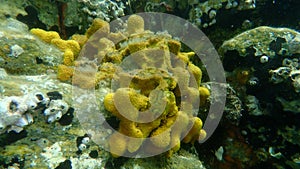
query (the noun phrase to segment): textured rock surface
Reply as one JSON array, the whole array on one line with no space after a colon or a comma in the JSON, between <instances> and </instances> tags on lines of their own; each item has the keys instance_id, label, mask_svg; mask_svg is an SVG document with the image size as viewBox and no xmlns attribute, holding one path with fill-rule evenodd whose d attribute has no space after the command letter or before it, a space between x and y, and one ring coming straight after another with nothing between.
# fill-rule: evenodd
<instances>
[{"instance_id":1,"label":"textured rock surface","mask_svg":"<svg viewBox=\"0 0 300 169\"><path fill-rule=\"evenodd\" d=\"M16 0L15 1L1 0L1 3L3 3L0 8L0 12L8 16L13 18L17 18L29 24L29 26L39 26L48 29L58 29L62 33L66 33L65 30L67 27L85 31L94 18L100 18L109 21L115 19L124 15L124 10L125 6L122 1L98 0L58 0L54 1L32 0L26 0L22 1Z\"/></svg>"},{"instance_id":2,"label":"textured rock surface","mask_svg":"<svg viewBox=\"0 0 300 169\"><path fill-rule=\"evenodd\" d=\"M14 19L10 18L9 19L3 20L0 25L0 44L2 47L0 50L0 67L6 69L7 73L13 74L26 75L36 75L54 71L56 66L62 61L62 52L54 46L47 45L36 37L29 33L28 28L25 24Z\"/></svg>"},{"instance_id":3,"label":"textured rock surface","mask_svg":"<svg viewBox=\"0 0 300 169\"><path fill-rule=\"evenodd\" d=\"M241 100L242 107L245 108L240 123L244 123L243 130L245 136L251 145L257 145L257 149L253 149L254 153L249 153L248 158L254 154L259 156L261 161L268 161L276 158L281 160L272 166L283 166L280 161L284 161L290 166L295 167L297 162L298 152L292 150L299 146L296 140L300 136L298 119L300 110L299 107L299 100L300 96L299 89L299 65L300 57L299 53L300 33L294 30L286 28L276 28L261 26L244 32L224 42L219 51L223 58L224 67L227 72L228 82L231 84ZM241 151L241 147L232 142L223 147L228 154L233 153L233 149ZM247 161L247 158L240 156L239 159ZM284 160L282 156L295 161ZM249 149L245 144L243 150ZM278 141L269 141L276 139ZM292 144L286 144L287 141Z\"/></svg>"}]
</instances>

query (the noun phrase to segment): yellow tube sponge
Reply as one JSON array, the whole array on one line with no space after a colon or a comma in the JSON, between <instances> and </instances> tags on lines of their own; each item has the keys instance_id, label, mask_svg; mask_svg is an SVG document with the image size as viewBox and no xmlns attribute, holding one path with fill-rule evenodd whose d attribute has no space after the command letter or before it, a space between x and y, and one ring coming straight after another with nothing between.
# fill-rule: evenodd
<instances>
[{"instance_id":1,"label":"yellow tube sponge","mask_svg":"<svg viewBox=\"0 0 300 169\"><path fill-rule=\"evenodd\" d=\"M144 30L144 21L142 17L138 15L131 15L128 19L127 23L128 27L127 30L129 34L133 34L142 33Z\"/></svg>"},{"instance_id":2,"label":"yellow tube sponge","mask_svg":"<svg viewBox=\"0 0 300 169\"><path fill-rule=\"evenodd\" d=\"M173 40L169 40L168 43L169 50L172 54L176 55L180 52L181 44L179 41Z\"/></svg>"},{"instance_id":3,"label":"yellow tube sponge","mask_svg":"<svg viewBox=\"0 0 300 169\"><path fill-rule=\"evenodd\" d=\"M127 136L129 136L127 144L127 148L128 152L132 152L130 153L137 151L139 149L143 142L143 134L141 130L136 126L136 123L125 119L123 119L120 123L119 128L119 132L125 134Z\"/></svg>"},{"instance_id":4,"label":"yellow tube sponge","mask_svg":"<svg viewBox=\"0 0 300 169\"><path fill-rule=\"evenodd\" d=\"M108 144L109 142L110 153L111 151L112 156L116 158L120 156L126 152L127 146L127 138L123 135L117 132L116 132L110 136L109 140Z\"/></svg>"},{"instance_id":5,"label":"yellow tube sponge","mask_svg":"<svg viewBox=\"0 0 300 169\"><path fill-rule=\"evenodd\" d=\"M72 51L74 55L74 56L78 56L78 55L80 51L80 46L78 42L74 40L67 40L57 39L53 39L52 38L51 43L56 46L61 50L65 52L68 49Z\"/></svg>"},{"instance_id":6,"label":"yellow tube sponge","mask_svg":"<svg viewBox=\"0 0 300 169\"><path fill-rule=\"evenodd\" d=\"M161 127L157 129L151 134L151 138L150 139L153 145L157 146L155 147L163 148L167 148L169 145L171 141L171 129L169 128Z\"/></svg>"},{"instance_id":7,"label":"yellow tube sponge","mask_svg":"<svg viewBox=\"0 0 300 169\"><path fill-rule=\"evenodd\" d=\"M192 143L192 144L199 138L200 132L202 128L202 123L201 119L197 117L193 117L191 120L191 121L193 124L193 125L188 134L187 134L183 140L184 143Z\"/></svg>"},{"instance_id":8,"label":"yellow tube sponge","mask_svg":"<svg viewBox=\"0 0 300 169\"><path fill-rule=\"evenodd\" d=\"M171 141L170 145L171 149L167 152L167 156L169 157L173 155L172 154L176 152L180 149L180 145L181 137L182 133L186 131L189 123L189 119L187 115L187 114L183 113L185 112L179 111L177 115L176 121L175 122L171 129Z\"/></svg>"},{"instance_id":9,"label":"yellow tube sponge","mask_svg":"<svg viewBox=\"0 0 300 169\"><path fill-rule=\"evenodd\" d=\"M139 111L141 110L145 110L148 106L149 99L146 97L136 92L132 89L128 88L121 88L116 91L113 100L114 98L114 104L118 110L120 114L131 120L136 121L139 115Z\"/></svg>"},{"instance_id":10,"label":"yellow tube sponge","mask_svg":"<svg viewBox=\"0 0 300 169\"><path fill-rule=\"evenodd\" d=\"M172 134L171 136L172 129L171 131L172 126L174 123L177 117L178 113L176 112L173 116L167 117L161 116L162 121L159 127L152 132L151 135L150 139L153 145L158 148L161 149L165 149L169 147L172 141Z\"/></svg>"},{"instance_id":11,"label":"yellow tube sponge","mask_svg":"<svg viewBox=\"0 0 300 169\"><path fill-rule=\"evenodd\" d=\"M193 52L179 52L177 55L183 62L188 63L190 58L191 58L196 54Z\"/></svg>"},{"instance_id":12,"label":"yellow tube sponge","mask_svg":"<svg viewBox=\"0 0 300 169\"><path fill-rule=\"evenodd\" d=\"M147 108L149 103L149 99L148 98L144 96L139 94L132 89L128 88L120 88L114 93L107 94L104 99L104 105L106 109L107 110L111 112L112 114L121 119L127 118L132 119L137 119L139 115L139 110L143 110Z\"/></svg>"},{"instance_id":13,"label":"yellow tube sponge","mask_svg":"<svg viewBox=\"0 0 300 169\"><path fill-rule=\"evenodd\" d=\"M32 34L36 35L37 36L42 40L48 43L50 43L54 45L64 52L64 57L63 62L66 66L70 66L74 64L74 61L79 54L81 47L79 43L82 45L85 43L86 43L87 39L84 35L74 35L72 38L76 40L65 40L61 39L58 33L53 31L46 31L41 29L35 28L34 28L30 30Z\"/></svg>"},{"instance_id":14,"label":"yellow tube sponge","mask_svg":"<svg viewBox=\"0 0 300 169\"><path fill-rule=\"evenodd\" d=\"M125 80L128 79L131 80L130 87L141 91L141 94L148 96L152 90L153 91L156 88L158 88L162 90L173 90L176 86L176 80L173 78L166 72L161 71L150 68L140 71L140 72L134 76L132 76L128 74L124 74L124 78ZM124 82L128 82L128 80L127 81ZM126 85L126 84L127 83L123 84Z\"/></svg>"},{"instance_id":15,"label":"yellow tube sponge","mask_svg":"<svg viewBox=\"0 0 300 169\"><path fill-rule=\"evenodd\" d=\"M143 133L142 132L137 126L135 122L130 121L126 119L122 119L119 125L119 132L120 132L130 137L141 138L143 137Z\"/></svg>"},{"instance_id":16,"label":"yellow tube sponge","mask_svg":"<svg viewBox=\"0 0 300 169\"><path fill-rule=\"evenodd\" d=\"M87 36L86 35L74 34L73 36L72 34L71 40L73 40L77 41L80 46L81 47L85 46L84 45L88 40Z\"/></svg>"},{"instance_id":17,"label":"yellow tube sponge","mask_svg":"<svg viewBox=\"0 0 300 169\"><path fill-rule=\"evenodd\" d=\"M38 37L45 42L50 43L52 43L50 42L54 39L61 39L58 33L54 31L46 31L38 28L34 28L30 30L30 32Z\"/></svg>"},{"instance_id":18,"label":"yellow tube sponge","mask_svg":"<svg viewBox=\"0 0 300 169\"><path fill-rule=\"evenodd\" d=\"M132 43L128 45L128 48L131 54L136 53L134 52L140 51L146 48L148 44L147 42L138 42L136 43Z\"/></svg>"},{"instance_id":19,"label":"yellow tube sponge","mask_svg":"<svg viewBox=\"0 0 300 169\"><path fill-rule=\"evenodd\" d=\"M144 139L140 138L136 138L130 137L129 136L127 144L127 148L128 152L132 153L137 151L141 146L143 143Z\"/></svg>"},{"instance_id":20,"label":"yellow tube sponge","mask_svg":"<svg viewBox=\"0 0 300 169\"><path fill-rule=\"evenodd\" d=\"M192 86L199 86L202 78L202 73L201 69L192 63L189 63L188 65L188 69L191 74L192 72L192 75L194 75L195 80L197 84L189 84ZM193 82L191 79L190 82Z\"/></svg>"},{"instance_id":21,"label":"yellow tube sponge","mask_svg":"<svg viewBox=\"0 0 300 169\"><path fill-rule=\"evenodd\" d=\"M200 98L200 106L205 104L207 101L210 95L210 91L205 87L200 86L199 88Z\"/></svg>"},{"instance_id":22,"label":"yellow tube sponge","mask_svg":"<svg viewBox=\"0 0 300 169\"><path fill-rule=\"evenodd\" d=\"M180 149L182 139L189 144L205 138L206 133L202 128L202 123L201 119L197 117L192 117L196 114L194 110L199 108L199 97L201 100L200 106L206 103L210 95L210 91L204 87L200 87L202 76L202 72L200 68L192 63L191 59L195 56L195 52L181 52L181 43L167 34L158 34L145 29L144 21L142 17L137 15L131 15L127 21L127 30L121 32L111 33L108 27L101 31L97 30L107 24L100 20L95 20L91 27L85 34L89 39L89 47L95 50L95 55L99 62L100 68L96 74L97 83L103 81L109 82L114 80L116 88L113 93L107 94L104 98L104 108L120 120L117 133L122 134L121 139L115 138L115 133L111 136L109 145L111 149L114 157L130 154L143 152L155 155L167 151L165 155L170 156ZM99 41L98 35L104 35ZM114 142L118 143L114 146ZM114 155L118 152L118 156Z\"/></svg>"},{"instance_id":23,"label":"yellow tube sponge","mask_svg":"<svg viewBox=\"0 0 300 169\"><path fill-rule=\"evenodd\" d=\"M67 66L72 66L74 63L74 58L75 60L73 52L69 49L66 49L66 50L63 55L63 64Z\"/></svg>"},{"instance_id":24,"label":"yellow tube sponge","mask_svg":"<svg viewBox=\"0 0 300 169\"><path fill-rule=\"evenodd\" d=\"M198 141L203 140L205 139L207 134L205 130L203 129L201 129L199 134Z\"/></svg>"},{"instance_id":25,"label":"yellow tube sponge","mask_svg":"<svg viewBox=\"0 0 300 169\"><path fill-rule=\"evenodd\" d=\"M157 118L157 119L151 122L147 123L137 123L137 127L142 131L143 135L143 137L148 137L151 132L155 129L159 127L161 123L161 118Z\"/></svg>"},{"instance_id":26,"label":"yellow tube sponge","mask_svg":"<svg viewBox=\"0 0 300 169\"><path fill-rule=\"evenodd\" d=\"M66 81L70 80L74 72L74 69L65 65L59 65L58 68L57 74L57 78L62 81Z\"/></svg>"},{"instance_id":27,"label":"yellow tube sponge","mask_svg":"<svg viewBox=\"0 0 300 169\"><path fill-rule=\"evenodd\" d=\"M120 119L122 118L122 117L117 110L117 109L114 104L114 93L111 93L107 94L104 98L104 106L106 110L107 110L115 116Z\"/></svg>"},{"instance_id":28,"label":"yellow tube sponge","mask_svg":"<svg viewBox=\"0 0 300 169\"><path fill-rule=\"evenodd\" d=\"M101 28L101 33L108 34L110 31L109 23L99 18L97 18L93 20L92 24L88 29L85 34L87 37L88 38L89 38L96 32Z\"/></svg>"},{"instance_id":29,"label":"yellow tube sponge","mask_svg":"<svg viewBox=\"0 0 300 169\"><path fill-rule=\"evenodd\" d=\"M103 62L104 62L111 61L106 58L103 58L109 53L110 53L115 50L115 44L110 40L106 38L101 38L97 44L97 48L102 49L98 51L97 57L99 60L103 60Z\"/></svg>"}]
</instances>

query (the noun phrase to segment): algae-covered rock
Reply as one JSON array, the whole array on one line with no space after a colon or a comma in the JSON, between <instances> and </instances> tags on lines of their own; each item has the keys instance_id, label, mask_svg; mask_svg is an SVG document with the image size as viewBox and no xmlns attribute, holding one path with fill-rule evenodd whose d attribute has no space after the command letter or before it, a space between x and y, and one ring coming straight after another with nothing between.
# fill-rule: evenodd
<instances>
[{"instance_id":1,"label":"algae-covered rock","mask_svg":"<svg viewBox=\"0 0 300 169\"><path fill-rule=\"evenodd\" d=\"M262 84L266 86L285 86L285 89L292 89L288 92L295 96L300 90L299 84L300 79L299 72L300 67L299 60L300 60L299 55L300 33L294 30L286 28L274 28L265 26L261 26L244 32L229 40L225 41L219 49L219 52L222 56L225 69L229 72L228 76L233 83L254 88L258 87ZM282 88L272 93L275 95L284 89Z\"/></svg>"},{"instance_id":2,"label":"algae-covered rock","mask_svg":"<svg viewBox=\"0 0 300 169\"><path fill-rule=\"evenodd\" d=\"M94 18L100 18L104 20L109 21L115 19L124 15L124 10L125 6L122 1L98 0L59 0L55 1L33 0L26 0L22 1L16 0L1 0L1 4L0 11L1 15L8 16L13 18L17 18L28 24L31 28L39 26L49 29L55 29L59 28L61 33L65 36L66 30L68 28L74 28L81 31L87 28Z\"/></svg>"},{"instance_id":3,"label":"algae-covered rock","mask_svg":"<svg viewBox=\"0 0 300 169\"><path fill-rule=\"evenodd\" d=\"M14 1L6 0L2 0L0 1L1 3L0 10L1 16L2 14L1 18L7 16L15 18L18 17L16 16L20 14L22 15L26 15L27 13L23 7L23 2L21 1Z\"/></svg>"},{"instance_id":4,"label":"algae-covered rock","mask_svg":"<svg viewBox=\"0 0 300 169\"><path fill-rule=\"evenodd\" d=\"M298 45L300 44L300 35L297 31L287 28L274 28L265 26L261 26L244 32L229 40L225 41L221 47L220 47L219 51L221 55L225 55L227 52L236 50L239 54L239 55L244 57L250 54L254 54L254 56L258 57L264 55L268 56L272 59L278 55L286 56L290 56L296 53L300 53L300 49Z\"/></svg>"},{"instance_id":5,"label":"algae-covered rock","mask_svg":"<svg viewBox=\"0 0 300 169\"><path fill-rule=\"evenodd\" d=\"M274 86L272 93L274 95L268 94L262 95L258 93L254 94L255 97L258 94L264 97L270 97L274 100L276 96L280 96L284 91L290 94L291 97L285 98L289 100L297 100L295 96L299 95L300 73L299 74L300 67L299 60L300 46L299 48L300 40L300 33L294 30L286 28L274 28L265 26L261 26L244 32L229 40L224 42L219 51L223 58L224 67L228 72L228 77L233 84L245 86L253 91L258 88Z\"/></svg>"},{"instance_id":6,"label":"algae-covered rock","mask_svg":"<svg viewBox=\"0 0 300 169\"><path fill-rule=\"evenodd\" d=\"M0 27L0 44L2 47L0 50L0 66L5 69L9 74L24 75L32 75L43 74L49 71L53 71L58 64L62 62L62 52L54 46L48 45L41 41L30 33L29 34L28 27L24 24L11 18L1 22Z\"/></svg>"},{"instance_id":7,"label":"algae-covered rock","mask_svg":"<svg viewBox=\"0 0 300 169\"><path fill-rule=\"evenodd\" d=\"M227 72L227 81L237 93L241 102L241 106L245 107L241 120L247 123L245 129L247 132L246 136L247 142L258 147L257 154L262 157L260 161L266 161L270 159L279 158L282 160L281 153L285 152L285 158L290 159L295 152L285 150L294 149L300 144L295 140L299 139L299 126L298 121L299 111L299 81L300 59L299 55L300 33L294 30L287 28L277 28L261 26L256 28L246 31L224 42L219 51L223 58L223 63L224 67ZM228 153L234 153L230 150L237 150L236 146L231 149L229 146L224 146ZM259 151L269 149L269 153ZM277 140L275 141L268 142L271 140Z\"/></svg>"}]
</instances>

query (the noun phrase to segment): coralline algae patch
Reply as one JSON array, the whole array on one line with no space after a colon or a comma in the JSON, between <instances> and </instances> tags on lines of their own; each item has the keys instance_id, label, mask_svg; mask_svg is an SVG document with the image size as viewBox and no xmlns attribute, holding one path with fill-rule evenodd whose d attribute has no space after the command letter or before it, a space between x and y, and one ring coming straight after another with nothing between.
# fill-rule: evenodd
<instances>
[{"instance_id":1,"label":"coralline algae patch","mask_svg":"<svg viewBox=\"0 0 300 169\"><path fill-rule=\"evenodd\" d=\"M179 150L181 140L186 143L193 143L198 140L204 138L206 134L202 127L202 122L200 118L196 117L199 106L203 106L208 100L210 93L208 89L201 86L202 71L189 60L196 55L192 52L185 53L180 51L181 46L180 42L172 39L170 35L166 33L155 33L144 29L144 22L143 18L137 15L133 15L128 18L126 29L116 32L111 32L108 23L97 19L84 35L89 38L82 50L81 56L75 61L74 68L74 73L72 79L72 84L81 88L91 89L96 87L96 91L112 86L108 94L104 95L104 98L97 98L97 100L101 100L107 114L111 117L115 117L120 121L116 131L108 138L110 152L116 157L124 155L130 156L138 152L141 147L146 147L146 154L159 154L168 150L169 157L175 152Z\"/></svg>"}]
</instances>

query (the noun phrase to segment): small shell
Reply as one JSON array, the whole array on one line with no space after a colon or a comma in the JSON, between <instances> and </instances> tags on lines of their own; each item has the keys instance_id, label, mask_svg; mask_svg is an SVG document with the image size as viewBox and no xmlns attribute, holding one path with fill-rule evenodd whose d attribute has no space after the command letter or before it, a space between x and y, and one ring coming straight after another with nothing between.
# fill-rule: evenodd
<instances>
[{"instance_id":1,"label":"small shell","mask_svg":"<svg viewBox=\"0 0 300 169\"><path fill-rule=\"evenodd\" d=\"M48 116L48 121L47 119L48 123L51 123L60 119L62 116L63 115L61 111L56 112L58 113Z\"/></svg>"},{"instance_id":2,"label":"small shell","mask_svg":"<svg viewBox=\"0 0 300 169\"><path fill-rule=\"evenodd\" d=\"M34 121L33 117L30 113L26 113L25 116L29 124L33 123Z\"/></svg>"},{"instance_id":3,"label":"small shell","mask_svg":"<svg viewBox=\"0 0 300 169\"><path fill-rule=\"evenodd\" d=\"M29 100L28 101L27 99L26 104L29 110L32 110L36 108L37 107L37 103L31 99Z\"/></svg>"},{"instance_id":4,"label":"small shell","mask_svg":"<svg viewBox=\"0 0 300 169\"><path fill-rule=\"evenodd\" d=\"M4 129L6 128L6 126L2 120L0 118L0 131ZM2 132L0 132L0 133L1 133Z\"/></svg>"},{"instance_id":5,"label":"small shell","mask_svg":"<svg viewBox=\"0 0 300 169\"><path fill-rule=\"evenodd\" d=\"M88 147L84 144L80 144L78 147L78 149L82 151L86 149Z\"/></svg>"},{"instance_id":6,"label":"small shell","mask_svg":"<svg viewBox=\"0 0 300 169\"><path fill-rule=\"evenodd\" d=\"M59 120L62 116L63 115L61 111L59 111L55 116L55 120Z\"/></svg>"},{"instance_id":7,"label":"small shell","mask_svg":"<svg viewBox=\"0 0 300 169\"><path fill-rule=\"evenodd\" d=\"M90 140L90 138L88 137L84 137L82 140L83 145L84 144L88 144Z\"/></svg>"},{"instance_id":8,"label":"small shell","mask_svg":"<svg viewBox=\"0 0 300 169\"><path fill-rule=\"evenodd\" d=\"M67 103L65 101L61 100L51 100L47 109L44 110L44 115L49 116L47 115L52 115L57 114L60 110L62 114L65 114L67 111L69 107Z\"/></svg>"},{"instance_id":9,"label":"small shell","mask_svg":"<svg viewBox=\"0 0 300 169\"><path fill-rule=\"evenodd\" d=\"M23 116L13 125L15 125L19 127L23 127L29 124L28 121L25 116Z\"/></svg>"},{"instance_id":10,"label":"small shell","mask_svg":"<svg viewBox=\"0 0 300 169\"><path fill-rule=\"evenodd\" d=\"M265 55L264 55L260 57L260 62L263 63L267 63L269 61L269 57Z\"/></svg>"},{"instance_id":11,"label":"small shell","mask_svg":"<svg viewBox=\"0 0 300 169\"><path fill-rule=\"evenodd\" d=\"M55 115L50 115L47 120L48 123L51 123L55 121Z\"/></svg>"}]
</instances>

